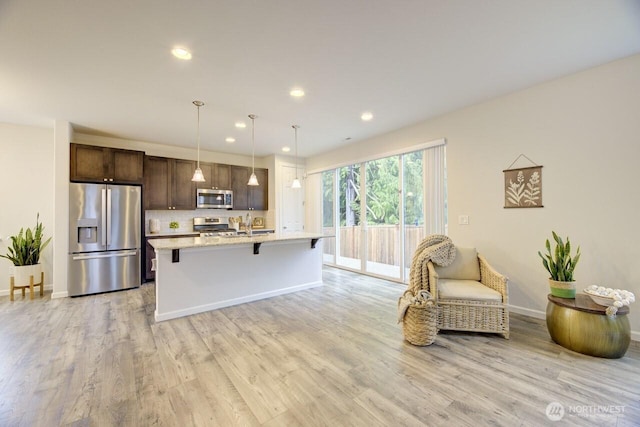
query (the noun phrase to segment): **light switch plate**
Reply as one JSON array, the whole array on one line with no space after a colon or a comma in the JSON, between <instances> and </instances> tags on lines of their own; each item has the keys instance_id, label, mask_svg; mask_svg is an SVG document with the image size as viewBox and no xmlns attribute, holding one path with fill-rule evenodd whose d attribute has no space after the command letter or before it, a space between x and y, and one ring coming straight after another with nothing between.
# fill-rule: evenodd
<instances>
[{"instance_id":1,"label":"light switch plate","mask_svg":"<svg viewBox=\"0 0 640 427\"><path fill-rule=\"evenodd\" d=\"M469 216L467 215L459 215L458 222L459 225L469 225Z\"/></svg>"}]
</instances>

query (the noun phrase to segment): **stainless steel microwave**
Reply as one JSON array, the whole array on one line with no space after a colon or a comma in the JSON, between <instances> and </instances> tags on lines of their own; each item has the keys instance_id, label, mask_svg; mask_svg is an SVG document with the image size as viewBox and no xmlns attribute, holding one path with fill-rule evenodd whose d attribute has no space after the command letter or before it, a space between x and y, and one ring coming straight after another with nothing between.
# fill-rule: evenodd
<instances>
[{"instance_id":1,"label":"stainless steel microwave","mask_svg":"<svg viewBox=\"0 0 640 427\"><path fill-rule=\"evenodd\" d=\"M207 189L197 189L196 196L196 208L203 209L233 209L233 190Z\"/></svg>"}]
</instances>

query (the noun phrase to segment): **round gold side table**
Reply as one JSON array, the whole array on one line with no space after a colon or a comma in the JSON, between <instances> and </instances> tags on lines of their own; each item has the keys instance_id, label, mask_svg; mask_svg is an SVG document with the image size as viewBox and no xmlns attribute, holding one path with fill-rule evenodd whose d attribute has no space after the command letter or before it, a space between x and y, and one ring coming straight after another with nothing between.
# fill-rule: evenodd
<instances>
[{"instance_id":1,"label":"round gold side table","mask_svg":"<svg viewBox=\"0 0 640 427\"><path fill-rule=\"evenodd\" d=\"M630 324L628 319L629 307L625 306L619 309L616 316L606 316L606 307L594 303L588 295L583 293L577 293L575 299L566 299L548 295L548 303L546 313L546 321L548 330L553 341L567 349L588 355L606 358L619 358L624 356L630 344Z\"/></svg>"}]
</instances>

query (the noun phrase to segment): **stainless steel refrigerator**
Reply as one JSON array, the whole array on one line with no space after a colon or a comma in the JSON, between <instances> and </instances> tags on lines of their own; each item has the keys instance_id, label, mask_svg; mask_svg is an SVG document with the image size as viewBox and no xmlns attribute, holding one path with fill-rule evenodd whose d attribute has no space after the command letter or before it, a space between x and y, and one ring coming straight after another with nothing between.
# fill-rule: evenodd
<instances>
[{"instance_id":1,"label":"stainless steel refrigerator","mask_svg":"<svg viewBox=\"0 0 640 427\"><path fill-rule=\"evenodd\" d=\"M137 186L70 183L69 206L70 224L68 269L68 296L76 296L139 287L141 282L141 188Z\"/></svg>"}]
</instances>

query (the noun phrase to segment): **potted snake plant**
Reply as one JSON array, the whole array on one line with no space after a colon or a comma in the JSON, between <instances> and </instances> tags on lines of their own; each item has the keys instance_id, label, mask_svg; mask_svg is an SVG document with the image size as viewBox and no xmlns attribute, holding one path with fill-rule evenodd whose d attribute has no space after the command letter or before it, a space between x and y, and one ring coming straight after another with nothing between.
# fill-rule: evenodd
<instances>
[{"instance_id":1,"label":"potted snake plant","mask_svg":"<svg viewBox=\"0 0 640 427\"><path fill-rule=\"evenodd\" d=\"M6 255L0 255L13 263L14 267L14 281L17 286L29 285L30 281L30 276L34 276L34 282L39 281L41 275L42 267L40 263L40 257L42 252L49 243L51 238L44 240L43 235L44 226L39 221L39 213L37 216L36 225L34 229L27 228L26 230L21 228L18 234L14 236L10 236L11 244L7 249Z\"/></svg>"},{"instance_id":2,"label":"potted snake plant","mask_svg":"<svg viewBox=\"0 0 640 427\"><path fill-rule=\"evenodd\" d=\"M558 297L565 298L575 298L576 292L576 284L573 277L575 268L580 258L580 247L578 247L574 256L571 255L571 244L567 236L566 243L556 233L552 231L552 235L555 242L555 247L552 253L550 240L548 238L545 245L547 253L543 255L539 250L538 253L542 260L543 265L550 275L549 280L551 294Z\"/></svg>"}]
</instances>

